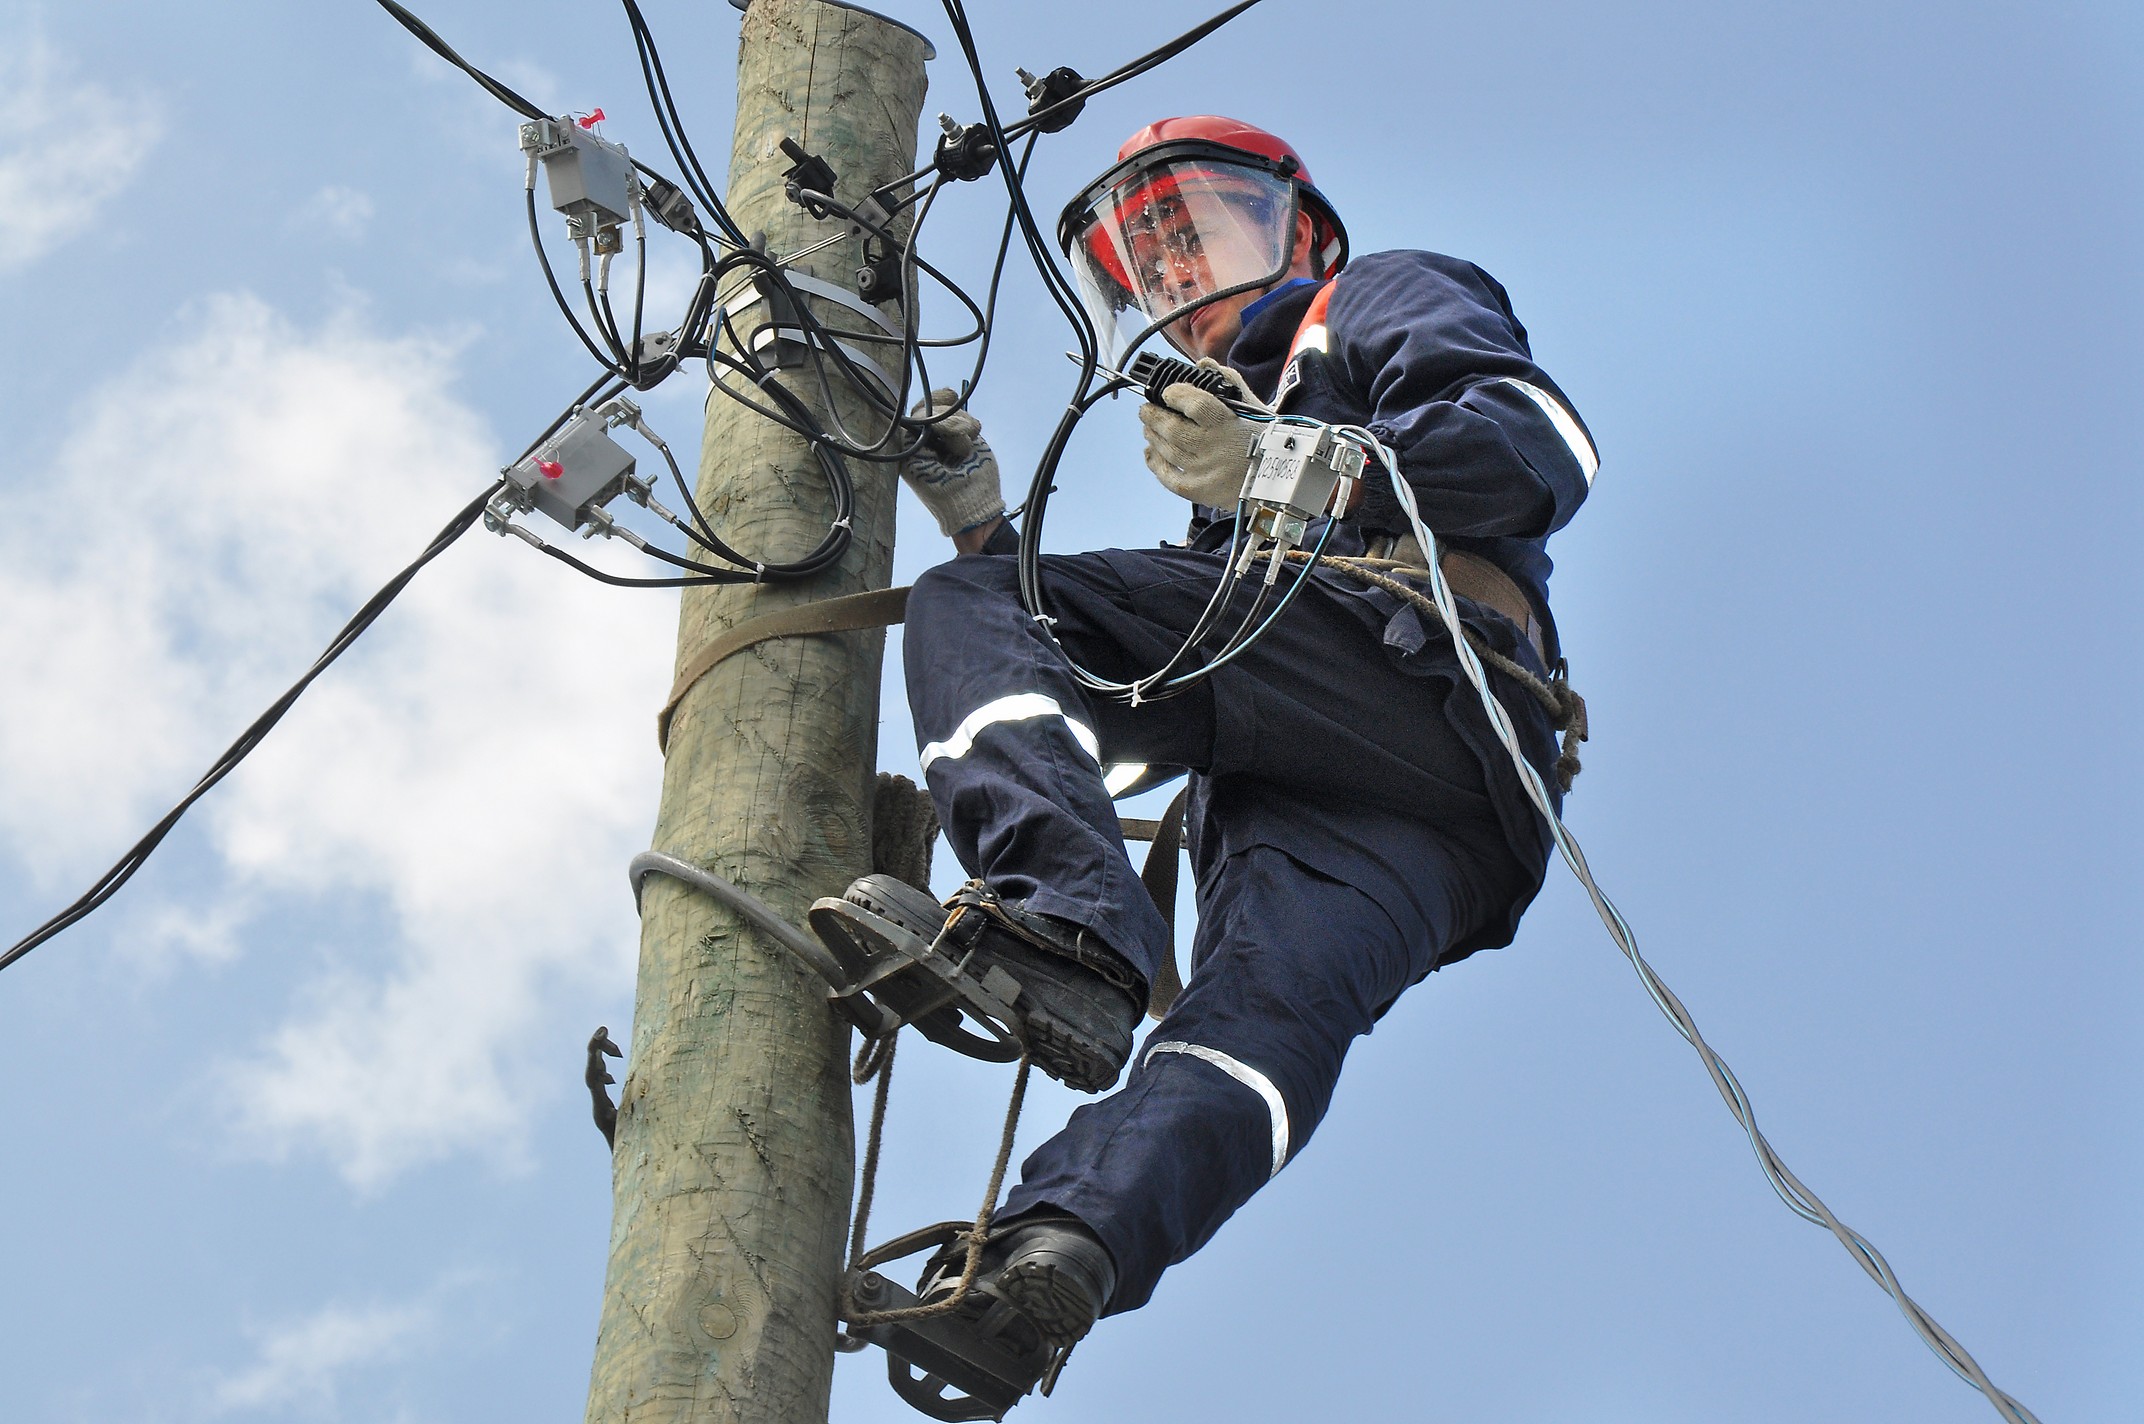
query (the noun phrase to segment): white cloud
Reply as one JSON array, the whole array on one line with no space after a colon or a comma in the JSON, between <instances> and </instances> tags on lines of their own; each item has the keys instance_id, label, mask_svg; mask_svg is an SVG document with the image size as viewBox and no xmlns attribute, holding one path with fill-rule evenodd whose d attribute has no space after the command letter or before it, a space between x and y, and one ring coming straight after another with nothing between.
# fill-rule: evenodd
<instances>
[{"instance_id":1,"label":"white cloud","mask_svg":"<svg viewBox=\"0 0 2144 1424\"><path fill-rule=\"evenodd\" d=\"M155 105L139 97L122 98L97 83L77 78L67 63L39 36L8 42L0 56L0 111L9 117L0 132L0 271L29 264L88 226L102 206L125 187L162 134Z\"/></svg>"},{"instance_id":2,"label":"white cloud","mask_svg":"<svg viewBox=\"0 0 2144 1424\"><path fill-rule=\"evenodd\" d=\"M214 904L160 904L138 917L139 929L130 934L125 947L145 979L152 980L188 962L213 967L233 962L243 952L239 933L256 907L236 894Z\"/></svg>"},{"instance_id":3,"label":"white cloud","mask_svg":"<svg viewBox=\"0 0 2144 1424\"><path fill-rule=\"evenodd\" d=\"M354 240L363 236L375 212L373 201L365 192L342 185L327 185L316 192L298 211L296 219L300 225L326 231L342 238Z\"/></svg>"},{"instance_id":4,"label":"white cloud","mask_svg":"<svg viewBox=\"0 0 2144 1424\"><path fill-rule=\"evenodd\" d=\"M653 823L660 770L649 729L668 677L675 605L660 595L604 589L479 528L432 564L246 763L191 814L221 869L201 883L130 887L107 915L132 913L184 960L216 962L272 931L278 953L328 965L283 1024L221 1076L240 1139L266 1156L320 1152L360 1187L459 1150L513 1157L529 1103L557 1077L529 1071L531 1026L563 990L630 976L635 928L621 869ZM0 707L0 849L57 900L126 846L313 657L354 608L408 561L503 461L478 419L448 394L454 352L436 340L382 337L349 314L302 332L250 297L222 297L199 308L184 339L145 356L86 401L50 470L24 472L0 544L0 664L11 673ZM277 925L233 923L244 911L277 906ZM294 925L329 925L310 943Z\"/></svg>"},{"instance_id":5,"label":"white cloud","mask_svg":"<svg viewBox=\"0 0 2144 1424\"><path fill-rule=\"evenodd\" d=\"M431 1304L354 1307L332 1304L311 1315L277 1328L256 1332L257 1351L252 1363L215 1381L209 1403L214 1413L262 1412L327 1414L333 1410L339 1385L351 1372L395 1359L407 1351L415 1337L436 1327L437 1311Z\"/></svg>"}]
</instances>

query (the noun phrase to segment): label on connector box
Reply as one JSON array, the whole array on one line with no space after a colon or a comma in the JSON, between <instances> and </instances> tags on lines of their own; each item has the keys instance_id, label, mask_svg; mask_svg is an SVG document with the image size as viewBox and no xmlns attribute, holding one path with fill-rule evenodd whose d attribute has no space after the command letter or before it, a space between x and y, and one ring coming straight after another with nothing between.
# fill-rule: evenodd
<instances>
[{"instance_id":1,"label":"label on connector box","mask_svg":"<svg viewBox=\"0 0 2144 1424\"><path fill-rule=\"evenodd\" d=\"M1246 484L1243 495L1248 502L1283 508L1304 518L1316 517L1329 505L1338 477L1330 460L1313 458L1327 452L1328 433L1319 428L1274 425L1262 432L1257 446L1258 464Z\"/></svg>"}]
</instances>

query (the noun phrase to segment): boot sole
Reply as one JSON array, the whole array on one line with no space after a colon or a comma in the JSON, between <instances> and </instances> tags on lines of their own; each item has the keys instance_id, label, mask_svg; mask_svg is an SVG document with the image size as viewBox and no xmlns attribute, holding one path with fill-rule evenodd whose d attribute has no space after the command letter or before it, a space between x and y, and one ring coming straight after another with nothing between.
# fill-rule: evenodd
<instances>
[{"instance_id":1,"label":"boot sole","mask_svg":"<svg viewBox=\"0 0 2144 1424\"><path fill-rule=\"evenodd\" d=\"M1043 1009L1027 1010L1022 1035L1034 1067L1078 1092L1095 1093L1114 1085L1128 1057L1128 1044L1124 1053L1113 1053L1091 1037L1067 1026Z\"/></svg>"},{"instance_id":2,"label":"boot sole","mask_svg":"<svg viewBox=\"0 0 2144 1424\"><path fill-rule=\"evenodd\" d=\"M1096 1318L1085 1291L1072 1279L1070 1274L1048 1259L1029 1259L1011 1264L994 1279L993 1286L1007 1302L1029 1318L1051 1347L1062 1347L1076 1342L1090 1330Z\"/></svg>"}]
</instances>

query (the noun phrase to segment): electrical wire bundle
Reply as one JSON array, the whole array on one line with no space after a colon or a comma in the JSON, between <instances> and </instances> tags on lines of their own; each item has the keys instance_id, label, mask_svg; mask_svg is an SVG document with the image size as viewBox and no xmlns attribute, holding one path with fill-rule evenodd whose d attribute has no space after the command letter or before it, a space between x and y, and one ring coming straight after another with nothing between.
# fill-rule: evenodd
<instances>
[{"instance_id":1,"label":"electrical wire bundle","mask_svg":"<svg viewBox=\"0 0 2144 1424\"><path fill-rule=\"evenodd\" d=\"M816 315L788 266L847 235L847 228L782 256L757 249L728 212L690 142L652 34L637 0L622 0L655 117L682 178L676 182L635 159L636 298L629 325L610 303L608 253L598 253L583 291L594 335L568 302L544 250L530 180L525 201L546 284L566 320L603 372L515 460L527 460L564 427L664 378L688 358L706 361L710 387L808 440L826 476L833 510L827 534L811 552L788 562L753 558L731 548L706 519L668 446L634 421L663 456L690 519L659 514L718 564L705 563L633 540L653 557L683 568L679 577L629 578L601 571L497 516L494 504L507 481L496 481L461 509L413 561L364 603L305 673L233 742L177 804L76 900L0 953L3 969L104 905L135 874L191 807L241 763L320 675L372 626L419 571L480 522L515 534L591 578L621 586L668 587L810 578L835 564L847 549L853 487L846 459L896 463L914 453L936 425L963 407L982 375L1011 235L1017 223L1044 279L1082 335L1081 399L1086 403L1101 363L1092 329L1040 239L1020 188L1038 135L1063 128L1090 97L1147 72L1258 2L1242 0L1215 18L1092 82L1057 70L1025 119L1008 127L997 122L963 10L947 5L983 97L994 164L1004 172L1011 200L982 304L916 254L917 235L948 178L944 143L933 160L850 206L833 198L830 172L818 188L796 180L789 195L815 215L861 226L898 283L903 317L899 333L830 326ZM644 205L660 224L692 240L701 252L701 274L680 324L651 334L646 331ZM798 334L803 360L832 428L756 354L759 330L739 324L731 304L748 286ZM399 0L378 3L422 43L531 125L555 118L467 60ZM911 389L930 389L927 350L977 347L957 403L918 418L905 409ZM955 338L925 338L917 331L913 300L919 273L951 294L972 318L973 329ZM890 390L850 355L845 343L897 347L900 367ZM831 415L840 392L857 394L885 426L864 439ZM1063 425L1035 485L1042 489L1077 416ZM1039 531L1043 507L1031 502L1029 528ZM1014 163L994 162L1024 138ZM903 233L895 223L911 207L915 214Z\"/></svg>"},{"instance_id":2,"label":"electrical wire bundle","mask_svg":"<svg viewBox=\"0 0 2144 1424\"><path fill-rule=\"evenodd\" d=\"M647 554L685 570L682 576L635 580L597 570L501 517L502 478L463 507L416 557L356 612L301 677L235 740L170 811L75 901L0 954L2 969L96 910L127 883L192 805L240 765L320 675L372 625L421 569L482 521L607 584L664 587L811 578L836 563L847 548L853 493L847 458L893 464L916 452L936 424L962 408L984 372L996 302L1014 226L1079 344L1075 389L1038 462L1024 508L1018 567L1023 603L1046 631L1051 627L1039 545L1055 472L1078 421L1100 400L1137 383L1102 366L1099 336L1034 219L1022 185L1037 136L1067 125L1089 97L1151 70L1258 3L1244 0L1183 35L1091 83L1064 69L1029 85L1029 116L1004 125L992 99L962 0L943 0L983 109L979 136L950 123L933 161L847 205L832 196L835 174L794 146L788 196L816 217L842 220L838 232L783 258L759 249L734 222L692 147L638 0L622 0L655 117L682 183L632 160L636 268L631 325L620 321L609 298L610 251L579 232L580 278L593 336L567 301L544 248L536 207L532 150L526 202L533 243L554 301L603 373L520 456L526 461L571 422L595 418L633 426L661 452L690 520L664 511L643 482L628 492L720 564L707 564L629 538ZM622 392L654 386L689 358L706 361L710 387L808 440L828 479L833 515L819 546L795 561L762 562L731 549L705 517L667 444L654 435ZM1760 1131L1742 1086L1638 951L1633 930L1599 888L1467 642L1431 533L1391 455L1366 429L1336 429L1380 461L1427 557L1431 595L1462 668L1558 847L1654 1002L1695 1050L1747 1136L1773 1189L1799 1217L1827 1228L1898 1305L1919 1337L2013 1424L2038 1424L2033 1413L1992 1383L1966 1350L1906 1294L1880 1251L1837 1218L1786 1166ZM1227 573L1176 654L1139 679L1109 680L1066 659L1090 691L1135 703L1176 694L1238 656L1285 612L1316 564L1331 522L1270 610L1281 550L1272 548L1268 573L1217 649L1197 657L1199 645L1222 628L1261 552L1239 501ZM916 253L917 238L946 181L980 177L992 165L1002 171L1009 207L982 305ZM848 234L848 223L866 233L866 254L897 283L903 322L898 332L827 326L787 266ZM702 270L681 322L651 339L645 329L646 249L642 208L699 247ZM957 403L917 418L907 412L910 389L930 386L924 351L972 344L978 349ZM421 41L533 125L556 122L512 89L470 64L397 0L378 2ZM919 272L966 307L975 329L953 339L923 339L914 316ZM756 355L764 328L775 327L774 347L801 346L825 419ZM884 424L867 439L846 427L834 409L840 392L855 394ZM760 329L740 330L732 302L749 285L769 311ZM900 367L894 379L853 355L851 346L897 347ZM1126 359L1159 330L1157 322L1131 342ZM1016 162L997 161L1024 139ZM912 206L906 232L893 225Z\"/></svg>"},{"instance_id":3,"label":"electrical wire bundle","mask_svg":"<svg viewBox=\"0 0 2144 1424\"><path fill-rule=\"evenodd\" d=\"M646 390L689 358L705 361L710 388L806 439L826 472L833 503L827 535L809 555L787 562L744 557L729 549L701 515L668 447L656 440L691 517L690 524L656 512L729 568L661 550L606 521L604 532L622 534L649 556L684 570L682 577L628 578L596 569L501 516L490 523L587 575L616 586L659 587L807 579L845 553L853 488L848 458L894 464L916 453L937 425L962 409L981 379L1013 228L1018 226L1039 276L1077 335L1080 367L1073 398L1043 454L1022 509L1022 600L1048 625L1038 557L1052 477L1081 415L1126 384L1119 379L1094 387L1103 369L1098 336L1033 217L1023 183L1037 137L1069 124L1088 98L1149 71L1256 4L1247 0L1093 82L1064 69L1030 85L1030 114L1008 126L998 117L964 7L956 0L944 5L976 84L983 111L980 142L941 143L932 160L849 205L832 195L836 174L791 141L787 196L814 217L852 224L865 234L866 272L894 274L902 317L899 331L828 324L805 298L818 294L863 311L846 293L789 270L791 264L848 235L847 228L781 257L750 241L727 210L690 141L653 35L637 0L622 0L656 121L681 175L680 185L634 159L633 168L647 180L647 209L701 247L702 272L682 324L657 338L655 354L643 343L645 238L638 201L632 214L640 259L630 337L610 305L607 253L590 273L586 236L575 237L593 336L567 301L545 252L535 206L536 155L531 151L525 198L532 238L549 290L576 337L609 375L596 405L628 386ZM991 165L1002 169L1009 199L985 300L981 304L916 251L922 227L948 180L980 177ZM1217 650L1184 668L1236 593L1231 581L1191 638L1156 672L1128 682L1103 678L1073 662L1075 674L1097 694L1134 701L1183 691L1250 644L1272 621L1253 610ZM953 404L918 416L909 412L911 392L932 387L926 352L972 344L975 358ZM974 325L958 337L926 338L917 331L915 295L919 273L961 303ZM525 118L546 121L527 101L468 62L395 0L379 1L414 34ZM856 396L874 417L874 429L859 435L839 416L838 393ZM807 405L776 374L795 364L809 369L819 399ZM859 347L898 349L898 372L891 374L862 356ZM695 201L717 229L712 237L692 214ZM757 324L740 324L738 314L754 306L763 309ZM1284 608L1301 586L1300 573L1279 604ZM1021 139L1015 161L996 164ZM946 118L949 140L966 132ZM770 344L776 353L772 365L759 355ZM912 209L905 233L894 224ZM581 413L586 396L559 423Z\"/></svg>"}]
</instances>

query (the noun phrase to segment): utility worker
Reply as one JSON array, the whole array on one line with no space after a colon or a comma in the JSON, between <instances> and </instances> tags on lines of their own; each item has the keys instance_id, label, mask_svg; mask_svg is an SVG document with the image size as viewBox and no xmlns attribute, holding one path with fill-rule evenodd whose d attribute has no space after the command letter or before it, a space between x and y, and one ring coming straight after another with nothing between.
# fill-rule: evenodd
<instances>
[{"instance_id":1,"label":"utility worker","mask_svg":"<svg viewBox=\"0 0 2144 1424\"><path fill-rule=\"evenodd\" d=\"M905 668L924 775L953 850L973 879L930 923L963 906L973 952L1019 979L1035 1066L1086 1092L1129 1078L1030 1155L992 1230L963 1323L1050 1373L1100 1316L1131 1310L1303 1147L1326 1111L1346 1051L1412 983L1478 950L1507 944L1543 878L1550 844L1439 623L1402 597L1322 570L1249 650L1180 696L1128 705L1088 694L1066 662L1130 680L1175 654L1224 574L1252 423L1188 382L1141 406L1148 468L1193 507L1186 545L1044 557L1047 626L1023 610L996 462L970 415L945 422L961 457L926 451L902 471L962 555L918 578L908 601ZM1571 404L1537 365L1503 287L1472 263L1423 251L1349 257L1345 228L1292 147L1248 123L1204 116L1161 120L1130 138L1113 166L1065 208L1057 233L1103 339L1154 326L1185 355L1225 367L1240 390L1293 415L1367 427L1393 454L1438 542L1466 625L1488 645L1542 679L1558 661L1544 544L1586 497L1598 458ZM1186 986L1134 1059L1133 1035L1170 932L1125 853L1104 769L1139 764L1190 772L1187 830L1200 916ZM1325 546L1330 554L1424 560L1388 480L1373 462ZM1547 715L1507 677L1491 674L1530 760L1546 775L1557 750ZM933 1258L918 1294L942 1301L959 1283L966 1249L957 1243ZM856 903L888 887L859 881Z\"/></svg>"}]
</instances>

